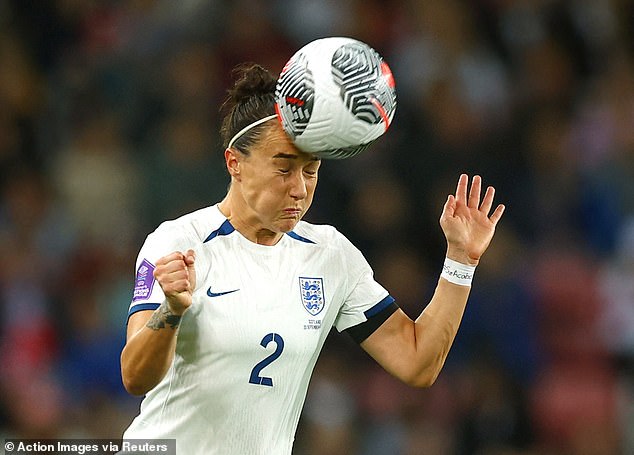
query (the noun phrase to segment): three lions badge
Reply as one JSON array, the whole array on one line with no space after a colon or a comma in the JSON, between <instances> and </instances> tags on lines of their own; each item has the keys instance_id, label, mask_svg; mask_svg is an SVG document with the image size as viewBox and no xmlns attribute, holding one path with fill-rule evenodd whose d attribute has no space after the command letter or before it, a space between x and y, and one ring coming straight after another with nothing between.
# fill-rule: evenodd
<instances>
[{"instance_id":1,"label":"three lions badge","mask_svg":"<svg viewBox=\"0 0 634 455\"><path fill-rule=\"evenodd\" d=\"M325 305L325 301L323 287L323 278L300 277L299 279L301 299L303 306L312 316L315 316L321 312Z\"/></svg>"}]
</instances>

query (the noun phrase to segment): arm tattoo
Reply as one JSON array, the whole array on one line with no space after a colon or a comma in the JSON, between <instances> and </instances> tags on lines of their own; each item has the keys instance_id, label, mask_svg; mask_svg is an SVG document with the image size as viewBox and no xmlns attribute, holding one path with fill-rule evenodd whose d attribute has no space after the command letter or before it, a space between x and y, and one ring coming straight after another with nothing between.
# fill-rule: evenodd
<instances>
[{"instance_id":1,"label":"arm tattoo","mask_svg":"<svg viewBox=\"0 0 634 455\"><path fill-rule=\"evenodd\" d=\"M166 327L168 325L173 329L177 329L180 324L182 316L173 314L166 302L163 302L158 309L154 312L146 325L149 328L156 331Z\"/></svg>"}]
</instances>

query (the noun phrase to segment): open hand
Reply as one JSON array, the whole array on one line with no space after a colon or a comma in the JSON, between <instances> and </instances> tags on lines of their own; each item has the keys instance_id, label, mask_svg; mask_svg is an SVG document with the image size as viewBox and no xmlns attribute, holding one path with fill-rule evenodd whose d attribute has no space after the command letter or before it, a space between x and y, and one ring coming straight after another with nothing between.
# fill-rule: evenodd
<instances>
[{"instance_id":1,"label":"open hand","mask_svg":"<svg viewBox=\"0 0 634 455\"><path fill-rule=\"evenodd\" d=\"M156 268L154 271L154 276L161 287L166 297L169 307L174 314L182 314L192 305L192 295L196 285L195 260L195 255L194 251L190 249L185 253L175 252L161 258L156 263Z\"/></svg>"},{"instance_id":2,"label":"open hand","mask_svg":"<svg viewBox=\"0 0 634 455\"><path fill-rule=\"evenodd\" d=\"M440 224L447 240L447 257L464 264L477 265L481 257L489 245L494 234L496 225L501 218L505 208L503 204L499 204L490 216L495 191L494 187L489 186L480 204L482 182L480 176L474 176L467 196L468 178L467 174L462 174L459 179L455 195L449 195L440 218Z\"/></svg>"}]
</instances>

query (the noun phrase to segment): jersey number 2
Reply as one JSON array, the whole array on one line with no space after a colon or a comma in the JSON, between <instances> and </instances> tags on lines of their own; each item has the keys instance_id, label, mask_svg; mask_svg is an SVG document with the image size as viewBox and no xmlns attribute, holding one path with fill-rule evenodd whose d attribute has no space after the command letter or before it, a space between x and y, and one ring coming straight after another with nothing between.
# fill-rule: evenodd
<instances>
[{"instance_id":1,"label":"jersey number 2","mask_svg":"<svg viewBox=\"0 0 634 455\"><path fill-rule=\"evenodd\" d=\"M276 348L274 352L255 365L251 372L249 383L258 385L273 386L272 378L260 375L261 371L267 366L277 359L281 355L284 348L284 343L283 338L278 334L274 333L270 333L265 335L260 344L262 347L266 348L269 343L273 342L276 344Z\"/></svg>"}]
</instances>

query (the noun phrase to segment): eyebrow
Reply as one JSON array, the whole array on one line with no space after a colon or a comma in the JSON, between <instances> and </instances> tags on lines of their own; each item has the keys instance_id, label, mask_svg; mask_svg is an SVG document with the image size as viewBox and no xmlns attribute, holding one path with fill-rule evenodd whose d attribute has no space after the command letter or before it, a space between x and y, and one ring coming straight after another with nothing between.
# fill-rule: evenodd
<instances>
[{"instance_id":1,"label":"eyebrow","mask_svg":"<svg viewBox=\"0 0 634 455\"><path fill-rule=\"evenodd\" d=\"M298 159L299 157L298 155L285 153L279 152L281 153L278 153L271 158L275 159L277 158L282 159ZM311 156L310 160L313 161L320 161L320 158L316 156Z\"/></svg>"}]
</instances>

